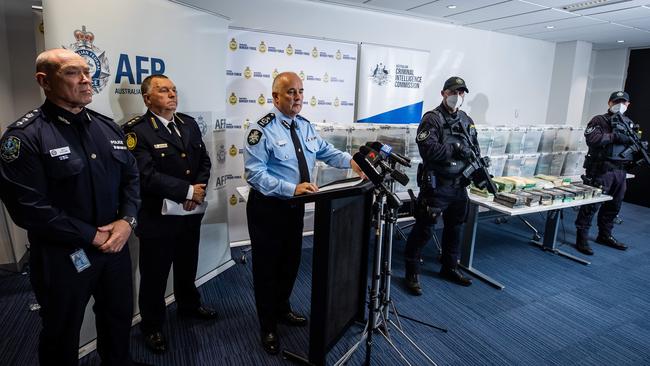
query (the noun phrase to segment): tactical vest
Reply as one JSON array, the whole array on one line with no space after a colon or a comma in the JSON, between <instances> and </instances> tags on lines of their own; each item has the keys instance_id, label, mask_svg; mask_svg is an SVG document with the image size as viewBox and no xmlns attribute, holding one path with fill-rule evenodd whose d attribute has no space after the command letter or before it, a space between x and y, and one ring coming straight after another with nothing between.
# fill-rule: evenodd
<instances>
[{"instance_id":1,"label":"tactical vest","mask_svg":"<svg viewBox=\"0 0 650 366\"><path fill-rule=\"evenodd\" d=\"M620 169L625 167L625 165L633 160L632 151L627 149L628 145L611 143L603 146L591 146L588 150L583 167L585 168L588 174L600 174L613 169ZM602 117L610 128L610 134L613 130L612 121L610 116L602 115L598 117ZM621 153L626 150L628 153L621 157ZM624 119L621 123L628 123L630 122Z\"/></svg>"},{"instance_id":2,"label":"tactical vest","mask_svg":"<svg viewBox=\"0 0 650 366\"><path fill-rule=\"evenodd\" d=\"M443 123L442 139L441 143L446 145L458 143L462 146L469 146L466 139L462 136L458 134L462 125L465 130L469 133L470 120L464 112L459 110L455 118L442 113L437 108L432 111L427 113L435 113ZM450 179L455 179L459 177L469 164L466 160L458 159L453 154L450 160L442 162L430 162L427 169L434 171L435 176Z\"/></svg>"}]
</instances>

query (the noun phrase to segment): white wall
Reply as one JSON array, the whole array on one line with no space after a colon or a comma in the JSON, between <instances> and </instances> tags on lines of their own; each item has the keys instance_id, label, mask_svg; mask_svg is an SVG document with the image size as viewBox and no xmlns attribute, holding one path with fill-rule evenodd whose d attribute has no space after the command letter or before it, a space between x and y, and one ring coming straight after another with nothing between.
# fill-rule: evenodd
<instances>
[{"instance_id":1,"label":"white wall","mask_svg":"<svg viewBox=\"0 0 650 366\"><path fill-rule=\"evenodd\" d=\"M35 45L35 36L33 30L33 15L30 2L17 0L2 0L0 4L0 133L4 132L5 128L42 101L39 88L34 79L34 61L36 56ZM5 213L4 208L0 206L0 265L11 264L21 260L26 252L26 246L27 240L25 231L10 223L9 215Z\"/></svg>"},{"instance_id":2,"label":"white wall","mask_svg":"<svg viewBox=\"0 0 650 366\"><path fill-rule=\"evenodd\" d=\"M612 92L623 89L626 78L626 74L628 63L629 49L612 49L610 50L600 50L592 52L592 60L589 73L589 79L582 118L582 125L586 125L594 115L606 113L608 98Z\"/></svg>"},{"instance_id":3,"label":"white wall","mask_svg":"<svg viewBox=\"0 0 650 366\"><path fill-rule=\"evenodd\" d=\"M554 62L553 74L548 103L547 123L552 124L565 124L575 126L579 126L582 117L587 85L592 49L592 43L581 41L557 43Z\"/></svg>"},{"instance_id":4,"label":"white wall","mask_svg":"<svg viewBox=\"0 0 650 366\"><path fill-rule=\"evenodd\" d=\"M4 1L0 1L0 84L0 133L2 133L11 119L15 117L14 112L14 100L11 91L12 86L11 69L8 56L9 52L6 13L6 5Z\"/></svg>"},{"instance_id":5,"label":"white wall","mask_svg":"<svg viewBox=\"0 0 650 366\"><path fill-rule=\"evenodd\" d=\"M248 0L216 2L211 0L182 0L187 3L225 15L232 19L231 26L291 34L357 42L363 42L430 50L429 78L425 82L425 92L424 109L430 109L440 103L439 92L446 78L456 74L466 79L470 91L464 108L479 123L501 124L505 123L528 124L540 124L546 121L547 105L554 58L555 47L553 43L529 39L401 16L315 2L292 0Z\"/></svg>"}]
</instances>

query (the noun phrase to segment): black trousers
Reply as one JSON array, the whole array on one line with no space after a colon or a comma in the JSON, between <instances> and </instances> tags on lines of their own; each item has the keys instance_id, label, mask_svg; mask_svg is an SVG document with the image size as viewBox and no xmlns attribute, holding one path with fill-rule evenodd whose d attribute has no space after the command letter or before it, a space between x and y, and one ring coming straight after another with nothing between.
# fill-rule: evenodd
<instances>
[{"instance_id":1,"label":"black trousers","mask_svg":"<svg viewBox=\"0 0 650 366\"><path fill-rule=\"evenodd\" d=\"M92 266L78 273L69 256L78 249L49 244L32 242L30 257L30 278L37 300L41 307L42 329L40 334L39 351L39 361L42 366L61 366L78 365L79 334L83 321L85 309L92 295L95 302L93 308L96 318L97 340L97 350L104 365L132 365L129 353L130 332L133 313L133 297L131 259L127 244L119 253L105 254L91 247L84 250Z\"/></svg>"},{"instance_id":2,"label":"black trousers","mask_svg":"<svg viewBox=\"0 0 650 366\"><path fill-rule=\"evenodd\" d=\"M620 211L621 206L626 190L626 171L621 169L616 169L597 175L592 176L592 185L602 187L603 194L611 195L614 199L601 203L581 206L575 222L576 228L578 232L586 237L591 226L592 219L597 211L598 215L597 221L599 229L599 233L606 236L611 235L613 227L613 222Z\"/></svg>"},{"instance_id":3,"label":"black trousers","mask_svg":"<svg viewBox=\"0 0 650 366\"><path fill-rule=\"evenodd\" d=\"M140 256L139 261L141 279L140 283L139 304L142 320L140 325L143 333L148 334L162 330L166 315L165 294L170 269L173 263L174 273L174 295L179 309L188 310L193 310L201 306L200 295L195 285L198 261L200 234L200 217L192 215L166 218L163 224L174 227L170 234L163 237L140 237Z\"/></svg>"},{"instance_id":4,"label":"black trousers","mask_svg":"<svg viewBox=\"0 0 650 366\"><path fill-rule=\"evenodd\" d=\"M423 201L427 205L441 210L444 225L441 242L442 250L441 262L443 267L451 269L456 269L460 253L460 242L462 225L466 219L468 207L468 198L466 188L461 186L446 186L436 188L432 190L422 190L418 197L418 201ZM405 250L405 258L406 268L409 273L420 274L420 260L422 248L431 240L436 221L429 216L419 215L415 217L416 221L407 239Z\"/></svg>"},{"instance_id":5,"label":"black trousers","mask_svg":"<svg viewBox=\"0 0 650 366\"><path fill-rule=\"evenodd\" d=\"M304 204L290 204L285 200L265 196L251 188L247 204L247 211L248 227L252 249L253 278L257 312L262 331L275 331L277 324L278 315L291 309L289 300L299 268L301 254L304 208Z\"/></svg>"}]
</instances>

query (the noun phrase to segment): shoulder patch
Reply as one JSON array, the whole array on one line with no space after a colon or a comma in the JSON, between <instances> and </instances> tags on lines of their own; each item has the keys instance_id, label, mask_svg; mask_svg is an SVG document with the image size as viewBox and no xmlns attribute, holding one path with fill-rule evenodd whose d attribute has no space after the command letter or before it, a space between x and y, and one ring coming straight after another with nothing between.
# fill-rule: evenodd
<instances>
[{"instance_id":1,"label":"shoulder patch","mask_svg":"<svg viewBox=\"0 0 650 366\"><path fill-rule=\"evenodd\" d=\"M421 142L427 139L430 135L430 131L429 130L425 130L419 133L418 134L416 138L416 142Z\"/></svg>"},{"instance_id":2,"label":"shoulder patch","mask_svg":"<svg viewBox=\"0 0 650 366\"><path fill-rule=\"evenodd\" d=\"M310 123L310 121L303 117L304 116L298 115L296 117L301 120L306 121L304 122Z\"/></svg>"},{"instance_id":3,"label":"shoulder patch","mask_svg":"<svg viewBox=\"0 0 650 366\"><path fill-rule=\"evenodd\" d=\"M247 139L248 144L252 146L257 144L261 140L262 134L261 130L253 129L249 132Z\"/></svg>"},{"instance_id":4,"label":"shoulder patch","mask_svg":"<svg viewBox=\"0 0 650 366\"><path fill-rule=\"evenodd\" d=\"M592 125L593 126L588 126L585 130L584 135L588 135L592 133L595 129L596 127Z\"/></svg>"},{"instance_id":5,"label":"shoulder patch","mask_svg":"<svg viewBox=\"0 0 650 366\"><path fill-rule=\"evenodd\" d=\"M39 109L35 109L27 113L22 117L6 128L9 129L14 129L18 128L20 129L24 128L33 122L41 113Z\"/></svg>"},{"instance_id":6,"label":"shoulder patch","mask_svg":"<svg viewBox=\"0 0 650 366\"><path fill-rule=\"evenodd\" d=\"M274 113L268 113L268 114L261 118L257 123L262 127L266 127L275 117Z\"/></svg>"},{"instance_id":7,"label":"shoulder patch","mask_svg":"<svg viewBox=\"0 0 650 366\"><path fill-rule=\"evenodd\" d=\"M4 162L9 163L15 160L19 157L21 141L18 137L14 136L6 136L0 143L0 157Z\"/></svg>"},{"instance_id":8,"label":"shoulder patch","mask_svg":"<svg viewBox=\"0 0 650 366\"><path fill-rule=\"evenodd\" d=\"M135 132L130 132L126 134L126 143L128 150L134 150L137 144L137 136Z\"/></svg>"}]
</instances>

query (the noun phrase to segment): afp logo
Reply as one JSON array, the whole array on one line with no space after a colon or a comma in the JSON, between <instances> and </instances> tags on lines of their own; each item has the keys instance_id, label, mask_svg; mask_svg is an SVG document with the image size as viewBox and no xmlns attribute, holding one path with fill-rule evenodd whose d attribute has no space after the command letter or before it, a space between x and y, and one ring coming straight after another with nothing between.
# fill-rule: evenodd
<instances>
[{"instance_id":1,"label":"afp logo","mask_svg":"<svg viewBox=\"0 0 650 366\"><path fill-rule=\"evenodd\" d=\"M86 30L86 26L82 24L82 29L73 31L76 42L69 45L69 49L75 52L84 58L89 65L92 82L93 92L96 94L100 93L106 86L110 75L109 62L105 52L97 47L94 43L95 37L93 33Z\"/></svg>"},{"instance_id":2,"label":"afp logo","mask_svg":"<svg viewBox=\"0 0 650 366\"><path fill-rule=\"evenodd\" d=\"M215 188L217 189L221 189L225 187L226 185L227 180L228 176L226 175L222 175L224 176L217 176L215 179Z\"/></svg>"},{"instance_id":3,"label":"afp logo","mask_svg":"<svg viewBox=\"0 0 650 366\"><path fill-rule=\"evenodd\" d=\"M226 119L224 118L220 118L215 121L215 130L219 130L226 129Z\"/></svg>"},{"instance_id":4,"label":"afp logo","mask_svg":"<svg viewBox=\"0 0 650 366\"><path fill-rule=\"evenodd\" d=\"M163 60L159 58L140 56L135 56L135 73L134 75L132 64L127 54L120 54L115 79L115 84L121 84L122 78L126 78L130 84L141 84L143 79L147 76L150 75L164 74L165 70L165 64Z\"/></svg>"}]
</instances>

